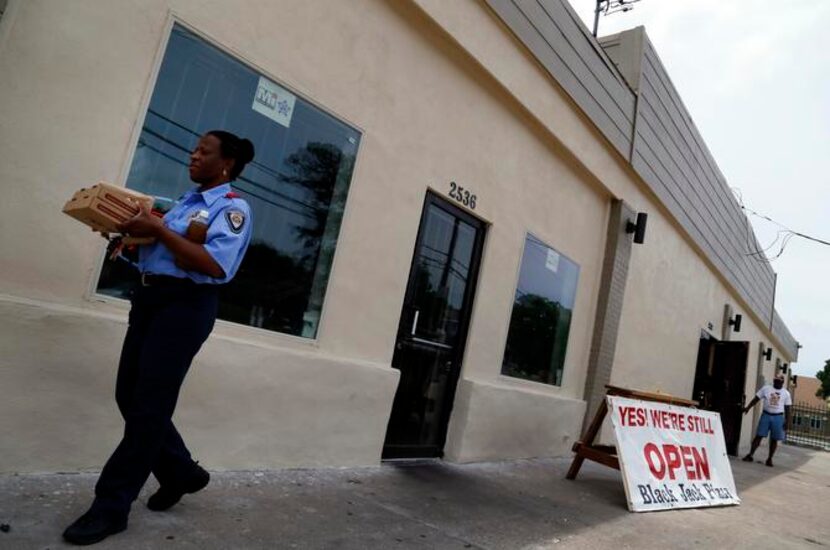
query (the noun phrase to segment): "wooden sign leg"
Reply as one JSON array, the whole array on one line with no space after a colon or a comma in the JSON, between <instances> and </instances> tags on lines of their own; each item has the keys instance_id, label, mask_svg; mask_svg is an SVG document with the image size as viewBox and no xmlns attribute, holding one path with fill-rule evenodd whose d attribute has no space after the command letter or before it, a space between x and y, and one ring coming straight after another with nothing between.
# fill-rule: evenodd
<instances>
[{"instance_id":1,"label":"wooden sign leg","mask_svg":"<svg viewBox=\"0 0 830 550\"><path fill-rule=\"evenodd\" d=\"M582 453L583 447L591 447L601 427L608 410L607 407L607 402L604 397L600 404L592 422L586 431L581 441L577 442L574 446L575 456L565 479L575 480L585 458L584 454Z\"/></svg>"}]
</instances>

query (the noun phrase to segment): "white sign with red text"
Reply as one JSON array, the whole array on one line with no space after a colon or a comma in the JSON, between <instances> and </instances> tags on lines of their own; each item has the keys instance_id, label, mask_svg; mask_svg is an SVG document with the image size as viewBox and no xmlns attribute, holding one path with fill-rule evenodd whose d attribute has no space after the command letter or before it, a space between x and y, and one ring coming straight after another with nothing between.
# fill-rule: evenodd
<instances>
[{"instance_id":1,"label":"white sign with red text","mask_svg":"<svg viewBox=\"0 0 830 550\"><path fill-rule=\"evenodd\" d=\"M633 512L740 504L727 454L719 413L659 403L643 401L608 395L608 405L617 442L617 451L629 508Z\"/></svg>"}]
</instances>

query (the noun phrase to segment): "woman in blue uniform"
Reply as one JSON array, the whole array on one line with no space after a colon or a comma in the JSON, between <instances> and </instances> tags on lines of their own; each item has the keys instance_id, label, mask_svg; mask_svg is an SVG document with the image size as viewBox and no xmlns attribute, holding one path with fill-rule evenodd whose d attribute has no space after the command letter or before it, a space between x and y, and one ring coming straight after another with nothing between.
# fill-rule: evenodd
<instances>
[{"instance_id":1,"label":"woman in blue uniform","mask_svg":"<svg viewBox=\"0 0 830 550\"><path fill-rule=\"evenodd\" d=\"M172 421L180 388L192 360L212 330L217 313L218 289L234 277L250 242L252 221L249 205L233 192L229 182L235 180L254 155L253 143L224 131L211 131L202 136L190 157L189 176L199 187L190 191L161 219L144 209L120 228L123 234L139 237L155 237L155 243L139 247L138 265L142 280L132 299L128 328L120 359L116 387L116 401L126 423L123 438L106 464L95 487L95 498L90 509L64 531L65 540L77 544L92 544L125 529L130 508L150 474L155 474L161 488L148 499L147 507L156 511L167 510L185 494L196 492L207 485L210 475L194 461ZM207 232L203 244L185 238L191 220L206 215Z\"/></svg>"}]
</instances>

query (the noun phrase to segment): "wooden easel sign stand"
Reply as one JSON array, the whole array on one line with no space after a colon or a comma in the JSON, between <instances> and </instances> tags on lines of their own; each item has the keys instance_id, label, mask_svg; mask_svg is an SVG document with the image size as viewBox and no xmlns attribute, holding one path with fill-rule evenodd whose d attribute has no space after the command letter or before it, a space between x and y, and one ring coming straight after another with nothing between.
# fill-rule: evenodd
<instances>
[{"instance_id":1,"label":"wooden easel sign stand","mask_svg":"<svg viewBox=\"0 0 830 550\"><path fill-rule=\"evenodd\" d=\"M668 395L644 392L606 385L607 392L582 440L574 444L575 455L566 479L575 479L585 458L621 471L629 509L635 512L740 504L729 463L719 413L697 410L695 401ZM593 444L609 411L617 442L617 446Z\"/></svg>"}]
</instances>

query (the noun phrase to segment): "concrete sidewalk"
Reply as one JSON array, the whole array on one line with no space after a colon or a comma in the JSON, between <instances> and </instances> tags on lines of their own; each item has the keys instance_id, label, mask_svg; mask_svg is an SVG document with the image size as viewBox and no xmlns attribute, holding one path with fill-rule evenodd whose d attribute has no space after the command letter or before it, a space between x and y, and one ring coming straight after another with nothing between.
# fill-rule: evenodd
<instances>
[{"instance_id":1,"label":"concrete sidewalk","mask_svg":"<svg viewBox=\"0 0 830 550\"><path fill-rule=\"evenodd\" d=\"M563 479L571 459L533 460L466 465L439 463L385 465L375 468L214 473L210 486L197 495L188 496L168 513L152 513L142 505L156 484L152 480L134 507L128 530L94 546L101 549L240 549L245 548L362 549L582 549L751 548L755 549L830 548L830 454L787 447L780 449L776 468L733 460L732 464L742 505L736 507L637 514L628 513L619 473L587 462L576 482ZM97 475L85 474L0 476L0 524L9 524L9 532L0 532L0 548L41 550L67 547L61 542L61 530L88 507Z\"/></svg>"}]
</instances>

